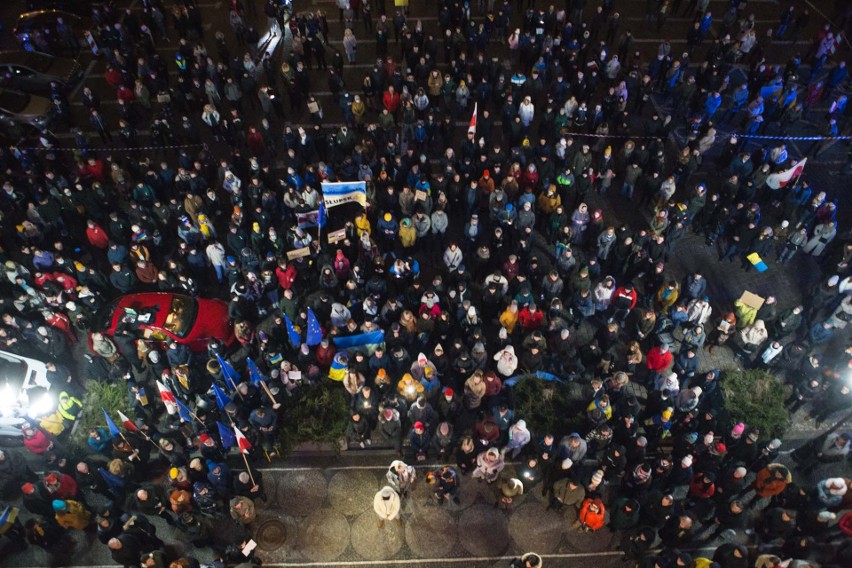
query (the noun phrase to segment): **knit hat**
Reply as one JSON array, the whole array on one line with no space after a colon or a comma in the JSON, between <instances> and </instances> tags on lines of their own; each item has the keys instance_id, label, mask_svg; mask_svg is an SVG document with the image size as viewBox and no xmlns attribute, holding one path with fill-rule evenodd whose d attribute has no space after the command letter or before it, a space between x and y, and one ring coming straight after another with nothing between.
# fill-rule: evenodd
<instances>
[{"instance_id":1,"label":"knit hat","mask_svg":"<svg viewBox=\"0 0 852 568\"><path fill-rule=\"evenodd\" d=\"M179 474L179 470L177 468L173 467L169 470L169 478L173 480L178 478Z\"/></svg>"},{"instance_id":2,"label":"knit hat","mask_svg":"<svg viewBox=\"0 0 852 568\"><path fill-rule=\"evenodd\" d=\"M602 470L598 469L593 474L591 478L591 483L595 485L599 485L603 480L604 474Z\"/></svg>"},{"instance_id":3,"label":"knit hat","mask_svg":"<svg viewBox=\"0 0 852 568\"><path fill-rule=\"evenodd\" d=\"M738 436L742 435L745 429L745 427L744 423L738 423L733 427L732 432L732 434Z\"/></svg>"},{"instance_id":4,"label":"knit hat","mask_svg":"<svg viewBox=\"0 0 852 568\"><path fill-rule=\"evenodd\" d=\"M667 421L671 419L673 413L672 409L668 408L662 412L662 418Z\"/></svg>"},{"instance_id":5,"label":"knit hat","mask_svg":"<svg viewBox=\"0 0 852 568\"><path fill-rule=\"evenodd\" d=\"M454 391L451 387L447 387L444 389L444 393L445 397L447 397L452 398L454 395Z\"/></svg>"},{"instance_id":6,"label":"knit hat","mask_svg":"<svg viewBox=\"0 0 852 568\"><path fill-rule=\"evenodd\" d=\"M425 428L423 422L419 421L414 424L414 429L415 431L420 430L425 430Z\"/></svg>"},{"instance_id":7,"label":"knit hat","mask_svg":"<svg viewBox=\"0 0 852 568\"><path fill-rule=\"evenodd\" d=\"M34 493L35 491L35 486L31 483L27 482L22 485L21 489L23 493L23 494L30 495Z\"/></svg>"},{"instance_id":8,"label":"knit hat","mask_svg":"<svg viewBox=\"0 0 852 568\"><path fill-rule=\"evenodd\" d=\"M207 434L201 434L199 437L199 439L200 443L204 444L209 440L211 440L211 437Z\"/></svg>"},{"instance_id":9,"label":"knit hat","mask_svg":"<svg viewBox=\"0 0 852 568\"><path fill-rule=\"evenodd\" d=\"M828 523L836 519L836 514L832 512L828 511L823 511L818 514L818 520L824 523Z\"/></svg>"},{"instance_id":10,"label":"knit hat","mask_svg":"<svg viewBox=\"0 0 852 568\"><path fill-rule=\"evenodd\" d=\"M693 459L691 455L687 455L682 459L681 463L684 468L686 468L690 467L693 463Z\"/></svg>"},{"instance_id":11,"label":"knit hat","mask_svg":"<svg viewBox=\"0 0 852 568\"><path fill-rule=\"evenodd\" d=\"M46 476L44 480L46 484L54 484L59 483L59 481L58 477L55 473L51 473Z\"/></svg>"},{"instance_id":12,"label":"knit hat","mask_svg":"<svg viewBox=\"0 0 852 568\"><path fill-rule=\"evenodd\" d=\"M714 449L717 454L724 454L727 452L727 448L725 444L721 441L716 443Z\"/></svg>"},{"instance_id":13,"label":"knit hat","mask_svg":"<svg viewBox=\"0 0 852 568\"><path fill-rule=\"evenodd\" d=\"M836 496L844 496L848 490L845 480L842 478L830 478L825 482L830 494Z\"/></svg>"},{"instance_id":14,"label":"knit hat","mask_svg":"<svg viewBox=\"0 0 852 568\"><path fill-rule=\"evenodd\" d=\"M562 461L561 465L561 469L566 470L570 469L573 465L573 461L569 458L567 458Z\"/></svg>"},{"instance_id":15,"label":"knit hat","mask_svg":"<svg viewBox=\"0 0 852 568\"><path fill-rule=\"evenodd\" d=\"M780 448L781 444L782 444L781 440L776 438L776 439L771 440L768 445L769 448L773 450Z\"/></svg>"},{"instance_id":16,"label":"knit hat","mask_svg":"<svg viewBox=\"0 0 852 568\"><path fill-rule=\"evenodd\" d=\"M53 500L52 505L53 509L58 512L64 511L67 509L67 505L65 501L57 499L58 500Z\"/></svg>"}]
</instances>

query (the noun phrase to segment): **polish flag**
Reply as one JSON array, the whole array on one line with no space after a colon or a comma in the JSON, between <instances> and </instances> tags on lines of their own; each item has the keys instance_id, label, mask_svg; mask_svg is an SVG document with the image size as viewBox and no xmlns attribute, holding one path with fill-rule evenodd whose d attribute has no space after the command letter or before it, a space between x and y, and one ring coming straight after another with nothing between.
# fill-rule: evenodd
<instances>
[{"instance_id":1,"label":"polish flag","mask_svg":"<svg viewBox=\"0 0 852 568\"><path fill-rule=\"evenodd\" d=\"M478 103L475 103L475 105L473 113L469 123L468 134L476 134L477 121L478 113Z\"/></svg>"},{"instance_id":2,"label":"polish flag","mask_svg":"<svg viewBox=\"0 0 852 568\"><path fill-rule=\"evenodd\" d=\"M252 447L251 443L249 441L236 425L233 426L237 442L239 448L242 453L247 454Z\"/></svg>"},{"instance_id":3,"label":"polish flag","mask_svg":"<svg viewBox=\"0 0 852 568\"><path fill-rule=\"evenodd\" d=\"M175 396L169 388L158 379L156 382L159 393L169 415L174 415L177 410Z\"/></svg>"},{"instance_id":4,"label":"polish flag","mask_svg":"<svg viewBox=\"0 0 852 568\"><path fill-rule=\"evenodd\" d=\"M802 173L808 158L804 158L786 170L769 175L766 180L766 183L769 188L776 190L784 187L793 179L799 177Z\"/></svg>"},{"instance_id":5,"label":"polish flag","mask_svg":"<svg viewBox=\"0 0 852 568\"><path fill-rule=\"evenodd\" d=\"M129 418L120 411L116 411L123 425L128 432L137 432L140 430L135 423Z\"/></svg>"}]
</instances>

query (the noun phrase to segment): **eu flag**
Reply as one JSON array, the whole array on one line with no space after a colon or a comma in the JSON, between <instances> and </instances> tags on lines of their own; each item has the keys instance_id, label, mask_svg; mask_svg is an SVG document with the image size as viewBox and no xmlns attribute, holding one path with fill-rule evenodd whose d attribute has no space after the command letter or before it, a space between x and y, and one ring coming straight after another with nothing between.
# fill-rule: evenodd
<instances>
[{"instance_id":1,"label":"eu flag","mask_svg":"<svg viewBox=\"0 0 852 568\"><path fill-rule=\"evenodd\" d=\"M327 223L327 213L325 203L323 199L319 205L317 220L318 227L323 228Z\"/></svg>"},{"instance_id":2,"label":"eu flag","mask_svg":"<svg viewBox=\"0 0 852 568\"><path fill-rule=\"evenodd\" d=\"M237 386L243 380L232 366L218 354L215 355L222 371L222 374L226 384L231 386L232 390L236 390Z\"/></svg>"},{"instance_id":3,"label":"eu flag","mask_svg":"<svg viewBox=\"0 0 852 568\"><path fill-rule=\"evenodd\" d=\"M231 399L226 395L218 385L214 382L212 386L215 396L217 405L220 409L224 409L227 404L231 403Z\"/></svg>"},{"instance_id":4,"label":"eu flag","mask_svg":"<svg viewBox=\"0 0 852 568\"><path fill-rule=\"evenodd\" d=\"M285 322L289 340L291 344L294 349L298 348L301 342L301 337L299 333L295 328L292 322L288 316L284 313Z\"/></svg>"},{"instance_id":5,"label":"eu flag","mask_svg":"<svg viewBox=\"0 0 852 568\"><path fill-rule=\"evenodd\" d=\"M311 308L308 308L307 313L307 329L306 344L309 346L314 346L319 344L322 339L322 329L314 313Z\"/></svg>"},{"instance_id":6,"label":"eu flag","mask_svg":"<svg viewBox=\"0 0 852 568\"><path fill-rule=\"evenodd\" d=\"M102 408L107 424L110 434L113 437L122 435L120 431L115 423L104 408Z\"/></svg>"},{"instance_id":7,"label":"eu flag","mask_svg":"<svg viewBox=\"0 0 852 568\"><path fill-rule=\"evenodd\" d=\"M179 417L186 422L193 422L192 413L189 407L178 398L176 398L176 403Z\"/></svg>"},{"instance_id":8,"label":"eu flag","mask_svg":"<svg viewBox=\"0 0 852 568\"><path fill-rule=\"evenodd\" d=\"M236 444L236 439L234 434L232 430L217 420L217 425L221 441L223 446L226 451Z\"/></svg>"},{"instance_id":9,"label":"eu flag","mask_svg":"<svg viewBox=\"0 0 852 568\"><path fill-rule=\"evenodd\" d=\"M265 380L253 360L249 357L247 360L247 365L249 369L250 379L252 384L258 385Z\"/></svg>"}]
</instances>

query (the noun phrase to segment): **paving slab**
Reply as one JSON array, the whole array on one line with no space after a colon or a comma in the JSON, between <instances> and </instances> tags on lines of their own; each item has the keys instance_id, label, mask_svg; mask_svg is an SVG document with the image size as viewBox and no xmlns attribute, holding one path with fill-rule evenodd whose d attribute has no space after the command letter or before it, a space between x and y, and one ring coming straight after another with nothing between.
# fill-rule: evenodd
<instances>
[{"instance_id":1,"label":"paving slab","mask_svg":"<svg viewBox=\"0 0 852 568\"><path fill-rule=\"evenodd\" d=\"M372 504L375 493L380 488L378 477L374 471L341 471L334 474L328 484L328 496L329 502L334 509L347 516L355 516L366 510L372 511Z\"/></svg>"},{"instance_id":2,"label":"paving slab","mask_svg":"<svg viewBox=\"0 0 852 568\"><path fill-rule=\"evenodd\" d=\"M280 510L298 517L307 516L325 501L328 483L321 471L317 470L289 472L285 475L278 478L277 489L277 500Z\"/></svg>"},{"instance_id":3,"label":"paving slab","mask_svg":"<svg viewBox=\"0 0 852 568\"><path fill-rule=\"evenodd\" d=\"M491 505L480 504L471 507L463 512L459 520L459 525L464 528L460 541L467 552L474 556L489 556L500 555L508 549L510 543L507 517L503 511Z\"/></svg>"},{"instance_id":4,"label":"paving slab","mask_svg":"<svg viewBox=\"0 0 852 568\"><path fill-rule=\"evenodd\" d=\"M533 550L540 553L551 553L557 550L568 526L571 521L567 521L562 515L553 511L544 511L540 503L530 503L519 506L512 511L509 521L509 532L512 538L519 548L526 550Z\"/></svg>"},{"instance_id":5,"label":"paving slab","mask_svg":"<svg viewBox=\"0 0 852 568\"><path fill-rule=\"evenodd\" d=\"M300 535L298 547L298 551L310 560L317 562L332 561L341 556L348 546L350 541L350 526L345 516L331 508L324 508L315 510L300 526Z\"/></svg>"},{"instance_id":6,"label":"paving slab","mask_svg":"<svg viewBox=\"0 0 852 568\"><path fill-rule=\"evenodd\" d=\"M380 560L393 558L398 554L405 541L405 530L402 524L395 521L386 521L380 529L377 524L378 517L372 509L361 513L351 524L351 543L354 550L362 557L369 560Z\"/></svg>"},{"instance_id":7,"label":"paving slab","mask_svg":"<svg viewBox=\"0 0 852 568\"><path fill-rule=\"evenodd\" d=\"M447 510L437 505L428 507L414 508L411 515L404 519L405 539L408 546L414 555L421 558L432 558L446 556L455 546L458 536L458 522Z\"/></svg>"}]
</instances>

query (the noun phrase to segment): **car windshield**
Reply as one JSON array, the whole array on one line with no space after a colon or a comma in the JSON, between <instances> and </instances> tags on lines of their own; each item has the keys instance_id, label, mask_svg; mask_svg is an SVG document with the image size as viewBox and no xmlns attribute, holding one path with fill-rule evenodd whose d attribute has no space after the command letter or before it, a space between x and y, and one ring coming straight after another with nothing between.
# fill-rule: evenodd
<instances>
[{"instance_id":1,"label":"car windshield","mask_svg":"<svg viewBox=\"0 0 852 568\"><path fill-rule=\"evenodd\" d=\"M0 108L11 113L20 113L26 108L29 103L29 96L14 91L2 90L0 93Z\"/></svg>"},{"instance_id":2,"label":"car windshield","mask_svg":"<svg viewBox=\"0 0 852 568\"><path fill-rule=\"evenodd\" d=\"M191 330L196 318L198 310L198 304L196 300L188 296L174 295L172 299L170 307L163 326L165 330L179 338L185 338Z\"/></svg>"},{"instance_id":3,"label":"car windshield","mask_svg":"<svg viewBox=\"0 0 852 568\"><path fill-rule=\"evenodd\" d=\"M48 71L54 61L53 58L43 54L35 52L30 52L25 62L26 66L38 72L43 73Z\"/></svg>"}]
</instances>

